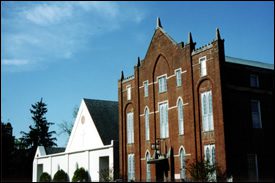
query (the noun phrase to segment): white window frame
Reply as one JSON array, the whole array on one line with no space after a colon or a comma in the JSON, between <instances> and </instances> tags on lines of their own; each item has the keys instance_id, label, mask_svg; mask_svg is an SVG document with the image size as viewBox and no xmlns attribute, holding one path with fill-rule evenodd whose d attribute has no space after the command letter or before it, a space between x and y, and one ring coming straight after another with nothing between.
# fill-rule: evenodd
<instances>
[{"instance_id":1,"label":"white window frame","mask_svg":"<svg viewBox=\"0 0 275 183\"><path fill-rule=\"evenodd\" d=\"M207 75L207 64L206 60L207 62L206 56L201 57L199 58L200 68L200 76L203 77Z\"/></svg>"},{"instance_id":2,"label":"white window frame","mask_svg":"<svg viewBox=\"0 0 275 183\"><path fill-rule=\"evenodd\" d=\"M130 144L134 143L134 117L133 112L128 112L127 115L127 120L126 118L127 122L127 143Z\"/></svg>"},{"instance_id":3,"label":"white window frame","mask_svg":"<svg viewBox=\"0 0 275 183\"><path fill-rule=\"evenodd\" d=\"M212 158L216 158L216 151L215 144L206 144L208 145L204 145L204 158L206 162L208 160L207 156L207 152L206 151L208 147L209 150L209 161L210 165L212 165L217 161ZM214 149L215 151L215 157L213 157L213 155L212 150Z\"/></svg>"},{"instance_id":4,"label":"white window frame","mask_svg":"<svg viewBox=\"0 0 275 183\"><path fill-rule=\"evenodd\" d=\"M184 133L184 108L183 101L181 97L179 97L177 101L177 105L178 117L178 121L179 135L183 135ZM179 105L179 104L181 104L181 110Z\"/></svg>"},{"instance_id":5,"label":"white window frame","mask_svg":"<svg viewBox=\"0 0 275 183\"><path fill-rule=\"evenodd\" d=\"M182 73L181 68L179 68L175 70L176 82L176 86L178 87L182 86ZM179 76L178 74L179 72Z\"/></svg>"},{"instance_id":6,"label":"white window frame","mask_svg":"<svg viewBox=\"0 0 275 183\"><path fill-rule=\"evenodd\" d=\"M261 112L260 101L258 100L251 100L251 110L252 124L253 128L262 128ZM257 112L255 113L252 108L253 108L253 103L257 103ZM256 115L258 116L258 120L257 118L259 124L258 125L256 124L257 122L254 117Z\"/></svg>"},{"instance_id":7,"label":"white window frame","mask_svg":"<svg viewBox=\"0 0 275 183\"><path fill-rule=\"evenodd\" d=\"M134 154L132 153L130 154L128 154L128 165L127 163L128 167L128 181L135 180L135 165Z\"/></svg>"},{"instance_id":8,"label":"white window frame","mask_svg":"<svg viewBox=\"0 0 275 183\"><path fill-rule=\"evenodd\" d=\"M151 168L149 163L148 162L150 159L150 154L147 150L146 157L145 156L146 160L146 182L151 182Z\"/></svg>"},{"instance_id":9,"label":"white window frame","mask_svg":"<svg viewBox=\"0 0 275 183\"><path fill-rule=\"evenodd\" d=\"M149 92L148 89L149 91L148 85L149 81L148 83L148 80L147 80L143 82L144 88L144 97L148 97Z\"/></svg>"},{"instance_id":10,"label":"white window frame","mask_svg":"<svg viewBox=\"0 0 275 183\"><path fill-rule=\"evenodd\" d=\"M180 179L186 179L186 167L185 158L186 152L185 154L185 149L181 147L179 153L180 168Z\"/></svg>"},{"instance_id":11,"label":"white window frame","mask_svg":"<svg viewBox=\"0 0 275 183\"><path fill-rule=\"evenodd\" d=\"M216 161L216 149L215 144L206 144L208 145L204 145L204 160L206 161L208 160L210 165L215 165ZM211 176L212 179L215 180L216 180L216 170ZM209 161L207 158L207 153L206 151L208 147L209 151ZM214 149L214 153L215 157L213 157L213 151Z\"/></svg>"},{"instance_id":12,"label":"white window frame","mask_svg":"<svg viewBox=\"0 0 275 183\"><path fill-rule=\"evenodd\" d=\"M255 87L258 88L259 86L259 78L257 74L250 74L250 85L251 87ZM255 83L256 81L255 86L252 80L255 79Z\"/></svg>"},{"instance_id":13,"label":"white window frame","mask_svg":"<svg viewBox=\"0 0 275 183\"><path fill-rule=\"evenodd\" d=\"M168 138L169 136L169 126L168 109L169 109L168 102L166 101L164 102L159 103L159 115L160 121L159 119L160 123L160 138ZM165 110L166 108L166 112ZM166 113L163 113L164 112Z\"/></svg>"},{"instance_id":14,"label":"white window frame","mask_svg":"<svg viewBox=\"0 0 275 183\"><path fill-rule=\"evenodd\" d=\"M209 91L203 92L201 94L201 110L202 124L203 128L202 128L204 132L211 131L215 130L214 129L213 111L213 107L212 92L210 89Z\"/></svg>"},{"instance_id":15,"label":"white window frame","mask_svg":"<svg viewBox=\"0 0 275 183\"><path fill-rule=\"evenodd\" d=\"M150 140L150 112L148 107L146 105L144 112L145 126L145 139L146 141Z\"/></svg>"},{"instance_id":16,"label":"white window frame","mask_svg":"<svg viewBox=\"0 0 275 183\"><path fill-rule=\"evenodd\" d=\"M158 86L159 90L159 93L162 93L167 92L167 74L162 75L157 77L159 88Z\"/></svg>"},{"instance_id":17,"label":"white window frame","mask_svg":"<svg viewBox=\"0 0 275 183\"><path fill-rule=\"evenodd\" d=\"M127 93L127 100L131 100L131 85L127 85L126 87Z\"/></svg>"}]
</instances>

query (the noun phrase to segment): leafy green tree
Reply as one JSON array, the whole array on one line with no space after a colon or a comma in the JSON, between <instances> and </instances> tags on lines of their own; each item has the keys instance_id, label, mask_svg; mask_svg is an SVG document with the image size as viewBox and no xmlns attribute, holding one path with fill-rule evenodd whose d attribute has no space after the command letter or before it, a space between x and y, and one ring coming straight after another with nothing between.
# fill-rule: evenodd
<instances>
[{"instance_id":1,"label":"leafy green tree","mask_svg":"<svg viewBox=\"0 0 275 183\"><path fill-rule=\"evenodd\" d=\"M35 149L40 145L44 145L42 146L49 147L56 146L56 142L55 144L56 138L51 136L57 132L53 131L49 131L49 127L55 123L49 122L48 122L45 116L48 110L47 109L47 105L43 102L43 98L41 98L41 100L33 105L32 104L32 109L29 110L32 114L32 118L34 122L34 128L33 126L29 126L30 130L28 133L21 131L21 134L23 134L22 141L25 145L28 148Z\"/></svg>"}]
</instances>

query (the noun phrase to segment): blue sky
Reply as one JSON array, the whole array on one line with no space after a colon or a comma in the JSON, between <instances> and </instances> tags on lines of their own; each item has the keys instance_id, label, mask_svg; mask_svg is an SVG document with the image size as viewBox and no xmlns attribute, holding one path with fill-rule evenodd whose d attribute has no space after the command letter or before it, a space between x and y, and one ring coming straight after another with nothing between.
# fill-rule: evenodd
<instances>
[{"instance_id":1,"label":"blue sky","mask_svg":"<svg viewBox=\"0 0 275 183\"><path fill-rule=\"evenodd\" d=\"M21 137L20 131L29 132L28 126L33 124L30 111L31 105L43 98L48 107L47 120L56 123L50 129L59 132L57 125L63 121L71 121L74 107L79 105L82 98L113 100L118 100L117 86L121 71L127 76L132 75L134 66L137 62L137 57L144 58L156 26L156 18L160 17L164 30L177 42L187 42L188 32L192 33L193 39L199 47L212 41L215 37L215 29L219 27L221 36L225 41L225 55L269 63L274 63L274 2L105 2L5 2L1 1L1 121L10 121L13 126L15 138ZM66 135L56 136L58 146L66 146Z\"/></svg>"}]
</instances>

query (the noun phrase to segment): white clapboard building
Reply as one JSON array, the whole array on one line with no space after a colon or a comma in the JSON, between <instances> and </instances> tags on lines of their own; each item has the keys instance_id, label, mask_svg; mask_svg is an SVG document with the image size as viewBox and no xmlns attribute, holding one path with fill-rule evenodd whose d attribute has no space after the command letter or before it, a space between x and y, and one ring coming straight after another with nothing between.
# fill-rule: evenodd
<instances>
[{"instance_id":1,"label":"white clapboard building","mask_svg":"<svg viewBox=\"0 0 275 183\"><path fill-rule=\"evenodd\" d=\"M101 181L102 179L101 175L103 171L110 170L110 176L115 180L118 170L118 102L101 100L83 99L81 102L77 116L66 148L48 147L38 146L33 163L33 173L32 180L35 182L39 181L40 175L44 172L50 173L52 180L55 173L60 169L64 170L68 175L71 182L76 169L82 167L89 173L90 181Z\"/></svg>"}]
</instances>

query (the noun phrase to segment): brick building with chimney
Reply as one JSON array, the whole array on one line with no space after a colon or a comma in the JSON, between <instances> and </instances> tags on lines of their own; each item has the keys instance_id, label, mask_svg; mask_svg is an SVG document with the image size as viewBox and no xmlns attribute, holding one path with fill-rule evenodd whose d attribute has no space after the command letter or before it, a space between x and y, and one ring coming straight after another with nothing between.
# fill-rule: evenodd
<instances>
[{"instance_id":1,"label":"brick building with chimney","mask_svg":"<svg viewBox=\"0 0 275 183\"><path fill-rule=\"evenodd\" d=\"M274 150L269 145L274 143L272 133L274 118L272 101L274 85L274 65L225 56L224 41L220 36L219 30L217 28L215 38L211 43L196 49L190 32L187 44L175 42L164 30L157 18L157 26L144 59L139 59L134 69L134 76L124 77L123 72L118 83L119 113L119 167L120 177L126 180L145 181L169 181L190 180L190 175L186 169L193 161L208 160L210 164L216 164L222 173L226 173L227 177L232 176L234 180L273 180L274 165L272 165L274 158ZM217 171L214 178L218 178L221 174Z\"/></svg>"}]
</instances>

